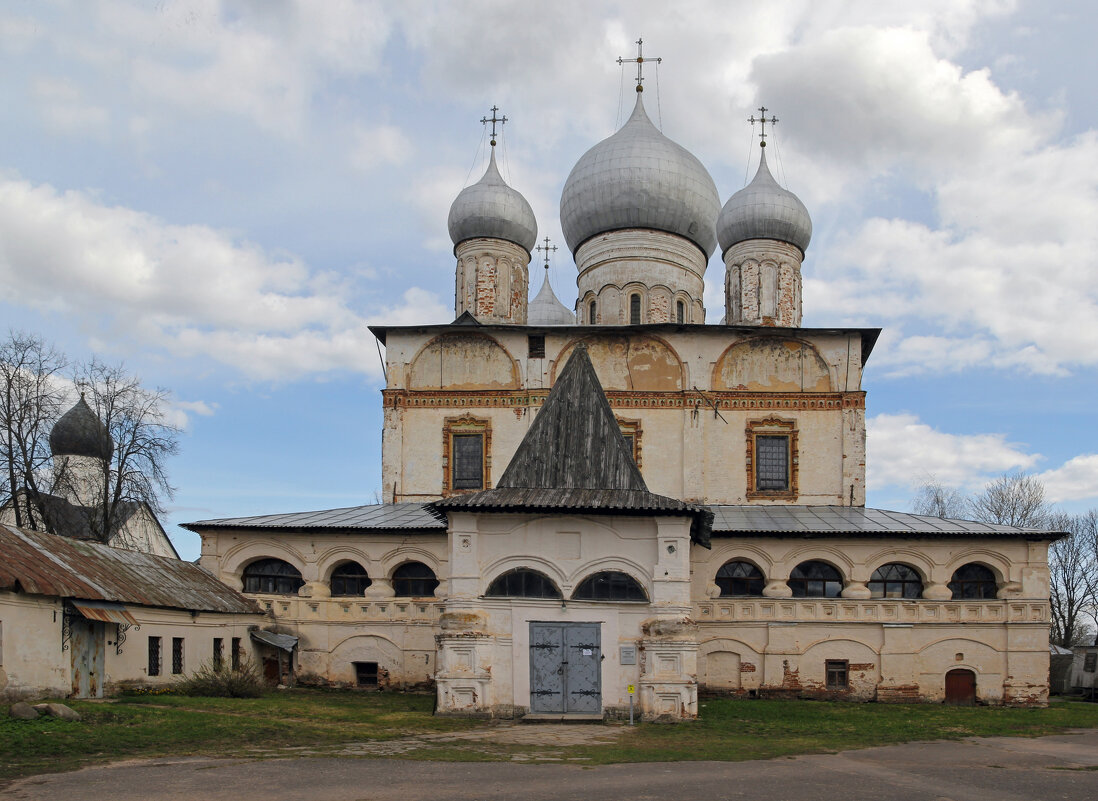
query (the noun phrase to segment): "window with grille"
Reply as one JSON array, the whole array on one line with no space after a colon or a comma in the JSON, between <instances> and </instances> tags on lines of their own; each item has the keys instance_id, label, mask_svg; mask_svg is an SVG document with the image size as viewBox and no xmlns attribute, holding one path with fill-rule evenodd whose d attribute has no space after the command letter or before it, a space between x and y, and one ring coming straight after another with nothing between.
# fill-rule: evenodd
<instances>
[{"instance_id":1,"label":"window with grille","mask_svg":"<svg viewBox=\"0 0 1098 801\"><path fill-rule=\"evenodd\" d=\"M615 601L647 601L648 598L644 590L636 580L627 574L619 571L603 571L587 577L578 586L574 592L572 598L578 600Z\"/></svg>"},{"instance_id":2,"label":"window with grille","mask_svg":"<svg viewBox=\"0 0 1098 801\"><path fill-rule=\"evenodd\" d=\"M184 639L176 637L172 639L172 674L177 675L184 673Z\"/></svg>"},{"instance_id":3,"label":"window with grille","mask_svg":"<svg viewBox=\"0 0 1098 801\"><path fill-rule=\"evenodd\" d=\"M492 581L485 594L489 597L518 597L559 599L563 596L552 580L543 574L527 568L518 568L502 574Z\"/></svg>"},{"instance_id":4,"label":"window with grille","mask_svg":"<svg viewBox=\"0 0 1098 801\"><path fill-rule=\"evenodd\" d=\"M528 335L528 354L529 358L545 358L545 339L544 335Z\"/></svg>"},{"instance_id":5,"label":"window with grille","mask_svg":"<svg viewBox=\"0 0 1098 801\"><path fill-rule=\"evenodd\" d=\"M362 596L366 590L372 583L365 568L357 562L345 562L337 567L332 574L330 584L331 596Z\"/></svg>"},{"instance_id":6,"label":"window with grille","mask_svg":"<svg viewBox=\"0 0 1098 801\"><path fill-rule=\"evenodd\" d=\"M685 324L685 306L684 302L680 300L676 304L676 318L678 324Z\"/></svg>"},{"instance_id":7,"label":"window with grille","mask_svg":"<svg viewBox=\"0 0 1098 801\"><path fill-rule=\"evenodd\" d=\"M223 649L224 642L223 638L213 638L213 644L212 663L215 671L221 670L223 665Z\"/></svg>"},{"instance_id":8,"label":"window with grille","mask_svg":"<svg viewBox=\"0 0 1098 801\"><path fill-rule=\"evenodd\" d=\"M848 662L845 660L827 660L825 664L826 678L826 688L830 690L844 690L849 689L849 679Z\"/></svg>"},{"instance_id":9,"label":"window with grille","mask_svg":"<svg viewBox=\"0 0 1098 801\"><path fill-rule=\"evenodd\" d=\"M762 596L765 585L765 579L761 572L755 565L742 561L730 561L723 565L717 572L715 582L720 589L720 596Z\"/></svg>"},{"instance_id":10,"label":"window with grille","mask_svg":"<svg viewBox=\"0 0 1098 801\"><path fill-rule=\"evenodd\" d=\"M353 662L356 679L356 685L360 687L367 687L376 688L379 684L379 671L377 662Z\"/></svg>"},{"instance_id":11,"label":"window with grille","mask_svg":"<svg viewBox=\"0 0 1098 801\"><path fill-rule=\"evenodd\" d=\"M159 676L161 673L161 656L162 652L161 637L151 636L148 639L148 652L147 675L152 676Z\"/></svg>"},{"instance_id":12,"label":"window with grille","mask_svg":"<svg viewBox=\"0 0 1098 801\"><path fill-rule=\"evenodd\" d=\"M630 295L630 324L636 325L641 323L641 300L640 295L636 294Z\"/></svg>"},{"instance_id":13,"label":"window with grille","mask_svg":"<svg viewBox=\"0 0 1098 801\"><path fill-rule=\"evenodd\" d=\"M843 587L843 580L839 571L827 563L816 561L808 561L800 564L791 571L787 584L791 588L793 597L804 598L818 597L835 598L840 597Z\"/></svg>"},{"instance_id":14,"label":"window with grille","mask_svg":"<svg viewBox=\"0 0 1098 801\"><path fill-rule=\"evenodd\" d=\"M901 563L891 563L883 565L875 570L868 585L872 598L890 598L917 599L922 596L923 584L919 575L913 568Z\"/></svg>"},{"instance_id":15,"label":"window with grille","mask_svg":"<svg viewBox=\"0 0 1098 801\"><path fill-rule=\"evenodd\" d=\"M409 562L399 566L393 573L392 584L395 596L402 597L426 597L433 596L435 590L438 586L439 582L431 568L419 562Z\"/></svg>"},{"instance_id":16,"label":"window with grille","mask_svg":"<svg viewBox=\"0 0 1098 801\"><path fill-rule=\"evenodd\" d=\"M952 593L952 599L959 600L994 599L997 595L997 584L995 575L988 567L975 563L967 563L955 571L948 586Z\"/></svg>"},{"instance_id":17,"label":"window with grille","mask_svg":"<svg viewBox=\"0 0 1098 801\"><path fill-rule=\"evenodd\" d=\"M248 565L243 572L243 588L245 593L295 594L304 583L300 573L296 568L283 560L271 558L259 560Z\"/></svg>"},{"instance_id":18,"label":"window with grille","mask_svg":"<svg viewBox=\"0 0 1098 801\"><path fill-rule=\"evenodd\" d=\"M456 490L476 490L483 489L483 474L484 470L483 453L484 436L480 433L452 434L452 450L451 454L452 476L451 487Z\"/></svg>"},{"instance_id":19,"label":"window with grille","mask_svg":"<svg viewBox=\"0 0 1098 801\"><path fill-rule=\"evenodd\" d=\"M789 489L789 438L785 436L756 436L755 449L756 477L756 489L760 491L784 491Z\"/></svg>"},{"instance_id":20,"label":"window with grille","mask_svg":"<svg viewBox=\"0 0 1098 801\"><path fill-rule=\"evenodd\" d=\"M241 651L242 649L240 637L233 637L231 640L231 654L230 652L231 668L234 671L238 671L241 667Z\"/></svg>"}]
</instances>

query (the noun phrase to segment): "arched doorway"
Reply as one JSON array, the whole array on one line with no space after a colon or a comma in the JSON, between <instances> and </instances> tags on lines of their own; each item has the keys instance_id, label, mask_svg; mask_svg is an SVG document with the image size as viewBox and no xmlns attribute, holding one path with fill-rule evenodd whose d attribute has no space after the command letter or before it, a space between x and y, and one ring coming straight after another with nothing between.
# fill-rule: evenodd
<instances>
[{"instance_id":1,"label":"arched doorway","mask_svg":"<svg viewBox=\"0 0 1098 801\"><path fill-rule=\"evenodd\" d=\"M945 702L949 704L962 705L973 705L976 700L976 677L973 671L958 667L947 672L945 678Z\"/></svg>"}]
</instances>

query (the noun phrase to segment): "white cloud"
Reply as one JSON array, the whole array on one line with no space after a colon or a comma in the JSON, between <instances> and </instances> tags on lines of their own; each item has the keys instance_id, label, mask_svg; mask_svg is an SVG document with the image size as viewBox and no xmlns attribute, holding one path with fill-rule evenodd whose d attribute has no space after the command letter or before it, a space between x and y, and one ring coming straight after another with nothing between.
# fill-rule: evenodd
<instances>
[{"instance_id":1,"label":"white cloud","mask_svg":"<svg viewBox=\"0 0 1098 801\"><path fill-rule=\"evenodd\" d=\"M354 133L354 139L349 159L352 165L357 169L367 172L380 165L390 164L397 165L405 163L414 152L405 132L393 125L378 125L371 127L359 127Z\"/></svg>"},{"instance_id":2,"label":"white cloud","mask_svg":"<svg viewBox=\"0 0 1098 801\"><path fill-rule=\"evenodd\" d=\"M160 348L179 356L204 357L233 367L249 377L276 380L347 369L378 374L373 338L366 329L367 319L347 304L354 288L343 276L312 269L291 256L271 254L226 232L199 225L177 226L134 210L104 205L84 192L58 192L52 188L9 179L0 183L0 292L6 300L75 317L85 329L113 342L127 341L144 349ZM447 321L447 310L434 294L412 287L397 306L376 310L375 321L405 324Z\"/></svg>"},{"instance_id":3,"label":"white cloud","mask_svg":"<svg viewBox=\"0 0 1098 801\"><path fill-rule=\"evenodd\" d=\"M889 486L905 487L913 491L930 476L947 486L977 488L991 478L1013 470L1030 470L1036 463L1040 455L1026 453L1018 446L1008 442L1002 434L952 434L936 430L913 414L879 414L867 420L867 483L869 490Z\"/></svg>"},{"instance_id":4,"label":"white cloud","mask_svg":"<svg viewBox=\"0 0 1098 801\"><path fill-rule=\"evenodd\" d=\"M51 132L73 136L104 136L109 128L109 115L106 109L88 102L79 87L69 79L40 77L33 81L31 90L44 124Z\"/></svg>"},{"instance_id":5,"label":"white cloud","mask_svg":"<svg viewBox=\"0 0 1098 801\"><path fill-rule=\"evenodd\" d=\"M1047 498L1050 502L1057 503L1098 498L1098 454L1082 454L1071 459L1059 467L1042 472L1036 476L1044 484Z\"/></svg>"}]
</instances>

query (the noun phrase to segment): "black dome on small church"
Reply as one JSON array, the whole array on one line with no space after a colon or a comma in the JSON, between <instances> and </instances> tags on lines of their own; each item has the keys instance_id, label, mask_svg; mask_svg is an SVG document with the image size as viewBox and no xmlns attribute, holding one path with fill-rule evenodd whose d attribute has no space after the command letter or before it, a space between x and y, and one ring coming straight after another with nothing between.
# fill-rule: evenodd
<instances>
[{"instance_id":1,"label":"black dome on small church","mask_svg":"<svg viewBox=\"0 0 1098 801\"><path fill-rule=\"evenodd\" d=\"M105 427L81 395L80 400L58 420L51 430L49 441L51 453L55 456L83 456L110 459L113 453L114 444Z\"/></svg>"}]
</instances>

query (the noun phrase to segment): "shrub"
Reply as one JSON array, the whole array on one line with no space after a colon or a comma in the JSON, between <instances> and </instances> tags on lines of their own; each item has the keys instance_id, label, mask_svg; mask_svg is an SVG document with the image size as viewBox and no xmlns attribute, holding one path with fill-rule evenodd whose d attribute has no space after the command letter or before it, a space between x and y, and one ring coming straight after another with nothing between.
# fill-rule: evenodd
<instances>
[{"instance_id":1,"label":"shrub","mask_svg":"<svg viewBox=\"0 0 1098 801\"><path fill-rule=\"evenodd\" d=\"M250 659L242 658L238 668L234 670L223 664L218 669L210 662L204 663L190 676L180 680L174 687L175 693L190 696L247 698L259 697L264 694L266 687L260 672Z\"/></svg>"}]
</instances>

